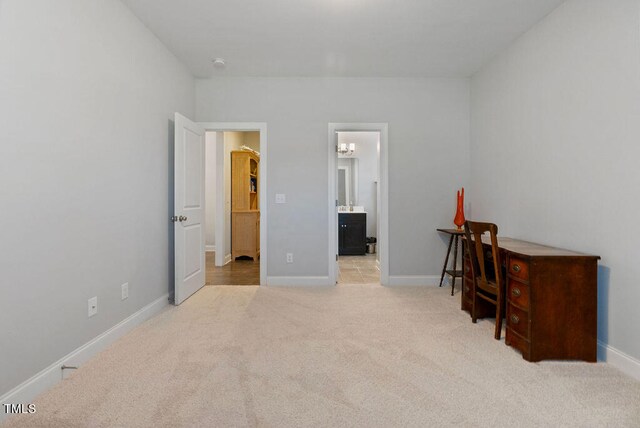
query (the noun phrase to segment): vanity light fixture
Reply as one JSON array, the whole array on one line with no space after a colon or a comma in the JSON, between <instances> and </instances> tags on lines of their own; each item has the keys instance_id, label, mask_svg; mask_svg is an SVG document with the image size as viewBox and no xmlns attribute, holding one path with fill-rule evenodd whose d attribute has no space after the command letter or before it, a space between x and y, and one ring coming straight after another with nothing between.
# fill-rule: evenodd
<instances>
[{"instance_id":1,"label":"vanity light fixture","mask_svg":"<svg viewBox=\"0 0 640 428\"><path fill-rule=\"evenodd\" d=\"M225 60L222 58L216 58L212 60L214 67L219 68L224 68L226 64L225 65Z\"/></svg>"},{"instance_id":2,"label":"vanity light fixture","mask_svg":"<svg viewBox=\"0 0 640 428\"><path fill-rule=\"evenodd\" d=\"M338 153L343 155L350 156L355 152L355 143L351 143L347 145L346 143L341 143L338 148Z\"/></svg>"}]
</instances>

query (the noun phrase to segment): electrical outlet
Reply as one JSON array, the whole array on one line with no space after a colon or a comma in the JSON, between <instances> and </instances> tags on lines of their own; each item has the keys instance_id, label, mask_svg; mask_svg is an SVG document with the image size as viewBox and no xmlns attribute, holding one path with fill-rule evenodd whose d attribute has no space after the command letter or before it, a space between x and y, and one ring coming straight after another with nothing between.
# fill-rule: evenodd
<instances>
[{"instance_id":1,"label":"electrical outlet","mask_svg":"<svg viewBox=\"0 0 640 428\"><path fill-rule=\"evenodd\" d=\"M129 292L129 286L128 282L121 285L121 300L124 300L128 298Z\"/></svg>"},{"instance_id":2,"label":"electrical outlet","mask_svg":"<svg viewBox=\"0 0 640 428\"><path fill-rule=\"evenodd\" d=\"M289 263L293 263L293 253L287 253L286 256L286 262Z\"/></svg>"},{"instance_id":3,"label":"electrical outlet","mask_svg":"<svg viewBox=\"0 0 640 428\"><path fill-rule=\"evenodd\" d=\"M98 305L97 296L89 299L88 300L88 317L91 317L97 314L98 310Z\"/></svg>"},{"instance_id":4,"label":"electrical outlet","mask_svg":"<svg viewBox=\"0 0 640 428\"><path fill-rule=\"evenodd\" d=\"M286 195L284 194L276 194L275 197L275 203L278 204L282 204L286 203Z\"/></svg>"}]
</instances>

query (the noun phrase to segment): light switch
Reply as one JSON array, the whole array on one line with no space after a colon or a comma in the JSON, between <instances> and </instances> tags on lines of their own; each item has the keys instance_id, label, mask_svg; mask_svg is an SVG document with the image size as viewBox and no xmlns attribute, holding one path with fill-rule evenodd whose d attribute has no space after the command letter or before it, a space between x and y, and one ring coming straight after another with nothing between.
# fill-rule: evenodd
<instances>
[{"instance_id":1,"label":"light switch","mask_svg":"<svg viewBox=\"0 0 640 428\"><path fill-rule=\"evenodd\" d=\"M275 197L275 203L279 204L283 204L286 203L286 195L284 194L276 194Z\"/></svg>"}]
</instances>

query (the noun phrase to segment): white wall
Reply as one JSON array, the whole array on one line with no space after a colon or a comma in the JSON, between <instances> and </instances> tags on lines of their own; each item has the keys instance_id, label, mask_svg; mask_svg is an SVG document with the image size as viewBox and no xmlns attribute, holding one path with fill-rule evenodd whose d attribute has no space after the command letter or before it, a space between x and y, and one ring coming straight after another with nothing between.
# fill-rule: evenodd
<instances>
[{"instance_id":1,"label":"white wall","mask_svg":"<svg viewBox=\"0 0 640 428\"><path fill-rule=\"evenodd\" d=\"M224 175L225 213L225 256L231 255L232 248L231 235L231 151L238 150L244 143L244 137L242 132L224 132Z\"/></svg>"},{"instance_id":2,"label":"white wall","mask_svg":"<svg viewBox=\"0 0 640 428\"><path fill-rule=\"evenodd\" d=\"M640 2L636 0L572 0L565 3L474 76L472 82L472 184L468 192L473 218L495 221L499 226L501 234L594 254L601 255L599 282L599 340L640 360L640 311L636 308L640 299L638 245L634 226L640 209L640 172L637 165L640 151Z\"/></svg>"},{"instance_id":3,"label":"white wall","mask_svg":"<svg viewBox=\"0 0 640 428\"><path fill-rule=\"evenodd\" d=\"M356 144L356 152L347 158L356 158L358 161L357 174L355 178L357 182L358 201L356 205L363 206L367 214L367 237L377 237L377 199L378 165L378 155L379 133L375 132L340 132L338 135L338 143Z\"/></svg>"},{"instance_id":4,"label":"white wall","mask_svg":"<svg viewBox=\"0 0 640 428\"><path fill-rule=\"evenodd\" d=\"M170 268L170 192L172 156L172 118L175 111L194 116L194 83L189 73L119 1L75 0L4 0L0 12L0 217L3 227L0 249L0 324L3 330L0 348L0 395L9 390L146 305L168 293L174 276ZM98 296L98 315L87 319L87 298ZM129 299L120 301L120 284L130 282Z\"/></svg>"},{"instance_id":5,"label":"white wall","mask_svg":"<svg viewBox=\"0 0 640 428\"><path fill-rule=\"evenodd\" d=\"M389 122L390 271L391 275L438 275L446 247L434 228L450 225L455 212L455 189L467 183L469 167L469 84L467 79L369 79L347 78L217 78L196 81L197 121L258 121L267 123L269 144L268 177L269 181L268 208L268 276L328 276L328 172L328 122ZM287 204L274 204L275 193L285 193ZM286 264L286 252L294 253L295 264Z\"/></svg>"},{"instance_id":6,"label":"white wall","mask_svg":"<svg viewBox=\"0 0 640 428\"><path fill-rule=\"evenodd\" d=\"M207 251L210 251L216 245L215 234L215 215L217 186L216 179L216 145L217 141L216 136L216 132L206 132L205 135L206 146L205 185L206 192L205 199L206 225L205 240Z\"/></svg>"}]
</instances>

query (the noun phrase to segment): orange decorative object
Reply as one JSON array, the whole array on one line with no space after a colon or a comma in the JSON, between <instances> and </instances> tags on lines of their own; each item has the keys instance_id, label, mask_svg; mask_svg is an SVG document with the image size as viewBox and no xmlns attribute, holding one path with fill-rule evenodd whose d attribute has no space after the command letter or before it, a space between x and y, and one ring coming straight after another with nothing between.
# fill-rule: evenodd
<instances>
[{"instance_id":1,"label":"orange decorative object","mask_svg":"<svg viewBox=\"0 0 640 428\"><path fill-rule=\"evenodd\" d=\"M460 188L462 190L457 192L457 207L456 214L453 221L456 226L458 230L461 230L463 225L465 221L464 210L463 205L464 207L464 188Z\"/></svg>"}]
</instances>

